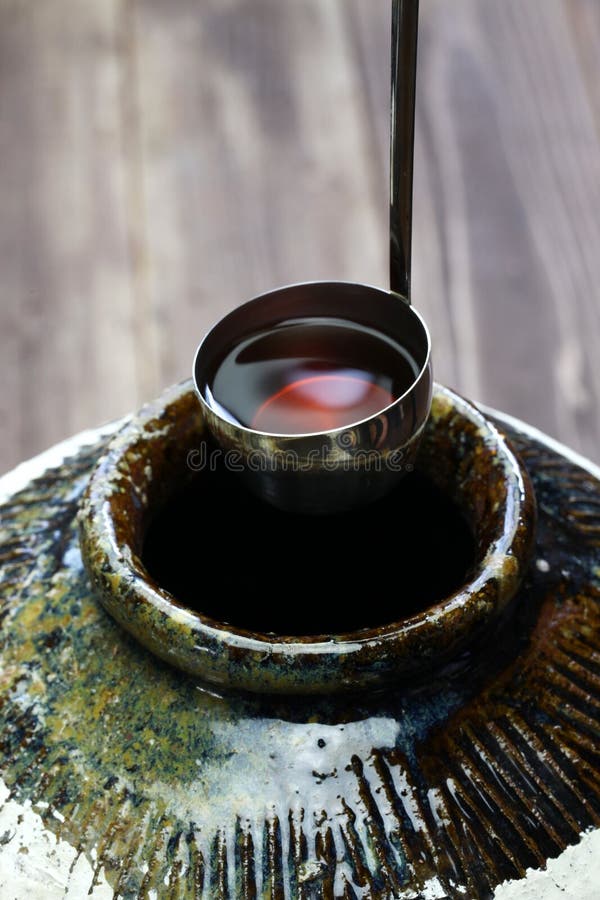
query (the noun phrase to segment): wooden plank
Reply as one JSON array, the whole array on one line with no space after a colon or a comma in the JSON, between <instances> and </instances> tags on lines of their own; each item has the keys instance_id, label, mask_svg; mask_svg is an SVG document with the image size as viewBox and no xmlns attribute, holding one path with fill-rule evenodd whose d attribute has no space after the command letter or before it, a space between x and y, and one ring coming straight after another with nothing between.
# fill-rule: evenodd
<instances>
[{"instance_id":1,"label":"wooden plank","mask_svg":"<svg viewBox=\"0 0 600 900\"><path fill-rule=\"evenodd\" d=\"M598 459L600 430L600 387L595 360L600 333L597 285L600 276L598 198L600 187L599 104L600 10L593 0L535 2L466 0L450 4L440 0L422 4L417 125L414 242L414 299L431 324L437 376L471 396L525 418ZM386 53L387 32L380 25L366 38L369 16L357 0L352 7L359 18L362 44L370 42L366 72L369 96L374 104L384 87L381 61Z\"/></svg>"},{"instance_id":2,"label":"wooden plank","mask_svg":"<svg viewBox=\"0 0 600 900\"><path fill-rule=\"evenodd\" d=\"M518 412L516 395L521 393L519 404L530 418L597 459L600 434L600 373L596 364L600 319L597 295L600 261L597 251L600 229L597 213L600 201L600 148L594 113L586 89L573 35L562 2L552 0L536 10L513 1L502 6L486 3L489 33L496 38L491 45L499 76L499 123L517 191L527 215L528 244L537 263L539 289L524 290L521 305L535 311L527 325L526 341L533 342L528 352L523 339L523 358L529 352L529 365L521 379L513 378L515 400L512 407ZM551 369L546 385L539 384L539 397L529 397L532 370L541 371L544 358ZM543 352L538 337L553 316L556 338ZM543 409L551 406L554 397L556 427L542 421ZM514 249L523 257L521 242Z\"/></svg>"},{"instance_id":3,"label":"wooden plank","mask_svg":"<svg viewBox=\"0 0 600 900\"><path fill-rule=\"evenodd\" d=\"M443 344L451 335L450 370L438 369L438 375L470 396L524 417L537 418L535 423L554 433L557 429L555 403L548 385L552 378L552 357L556 344L556 329L551 310L544 314L547 291L546 280L529 238L527 196L516 186L512 166L516 155L537 151L530 140L517 146L506 140L503 119L515 116L518 110L508 108L511 70L520 64L515 58L505 67L502 54L495 55L498 29L509 15L507 3L498 11L491 3L463 2L450 9L447 3L428 3L424 17L421 62L421 143L432 212L437 222L437 233L416 224L416 254L422 249L425 256L416 272L415 289L435 333L439 322L446 319ZM511 32L501 44L504 54L511 49Z\"/></svg>"},{"instance_id":4,"label":"wooden plank","mask_svg":"<svg viewBox=\"0 0 600 900\"><path fill-rule=\"evenodd\" d=\"M0 175L1 214L0 219L0 333L2 337L0 379L3 386L1 468L8 467L70 433L127 410L137 403L130 261L126 238L124 170L121 128L118 3L113 0L84 5L76 0L48 0L41 4L33 0L0 3L0 145L2 149Z\"/></svg>"}]
</instances>

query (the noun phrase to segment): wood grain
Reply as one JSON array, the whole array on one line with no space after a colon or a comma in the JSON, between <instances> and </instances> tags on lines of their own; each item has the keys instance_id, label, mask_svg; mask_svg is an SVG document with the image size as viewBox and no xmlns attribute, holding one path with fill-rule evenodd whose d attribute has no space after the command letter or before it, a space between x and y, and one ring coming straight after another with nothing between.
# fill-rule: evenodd
<instances>
[{"instance_id":1,"label":"wood grain","mask_svg":"<svg viewBox=\"0 0 600 900\"><path fill-rule=\"evenodd\" d=\"M65 0L0 0L0 363L0 472L72 432L125 412L189 372L194 345L213 320L245 298L280 283L328 277L387 283L387 171L389 2L382 0ZM434 332L436 376L464 393L528 420L598 460L600 456L600 251L600 6L596 0L422 0L418 94L414 242L414 298Z\"/></svg>"}]
</instances>

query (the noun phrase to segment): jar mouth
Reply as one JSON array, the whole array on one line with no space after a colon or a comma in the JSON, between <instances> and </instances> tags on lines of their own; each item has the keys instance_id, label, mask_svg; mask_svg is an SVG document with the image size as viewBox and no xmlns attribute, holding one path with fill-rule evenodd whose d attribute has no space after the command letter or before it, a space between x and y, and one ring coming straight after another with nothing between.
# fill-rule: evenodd
<instances>
[{"instance_id":1,"label":"jar mouth","mask_svg":"<svg viewBox=\"0 0 600 900\"><path fill-rule=\"evenodd\" d=\"M172 388L133 418L112 441L91 478L80 512L80 538L84 563L101 602L114 618L155 654L187 672L213 684L252 691L287 693L335 692L380 684L436 665L463 649L503 614L517 590L529 560L534 537L535 503L532 486L520 461L494 425L471 404L443 386L435 385L430 421L425 430L418 460L419 470L464 513L473 534L476 551L465 582L433 604L395 620L349 630L343 628L278 634L221 620L216 616L185 605L151 575L142 554L149 522L176 491L191 481L191 456L204 438L204 422L192 385L187 383ZM204 591L219 590L219 575L207 576L215 561L197 554L198 581ZM382 577L394 579L388 564L383 566Z\"/></svg>"},{"instance_id":2,"label":"jar mouth","mask_svg":"<svg viewBox=\"0 0 600 900\"><path fill-rule=\"evenodd\" d=\"M214 466L210 473L202 472L176 493L152 519L142 547L141 560L151 579L186 607L247 637L256 637L270 643L276 640L295 641L361 640L438 603L467 583L480 555L471 530L459 508L421 472L410 472L389 494L357 509L324 516L289 514L255 497L225 465ZM201 544L207 558L214 560L214 591L198 592L198 548ZM287 602L281 602L282 590L287 592Z\"/></svg>"}]
</instances>

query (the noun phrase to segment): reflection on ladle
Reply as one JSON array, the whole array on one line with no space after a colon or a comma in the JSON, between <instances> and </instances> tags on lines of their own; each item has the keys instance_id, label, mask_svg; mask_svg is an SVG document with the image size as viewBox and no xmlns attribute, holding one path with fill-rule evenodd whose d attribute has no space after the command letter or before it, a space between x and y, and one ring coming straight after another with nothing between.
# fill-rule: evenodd
<instances>
[{"instance_id":1,"label":"reflection on ladle","mask_svg":"<svg viewBox=\"0 0 600 900\"><path fill-rule=\"evenodd\" d=\"M238 456L247 486L263 499L285 510L321 514L346 510L384 496L412 466L430 407L432 379L429 336L426 325L410 304L410 281L416 61L418 29L418 0L393 0L390 171L390 292L360 284L321 282L293 285L260 296L234 310L212 328L198 348L194 364L194 380L207 426L218 443Z\"/></svg>"}]
</instances>

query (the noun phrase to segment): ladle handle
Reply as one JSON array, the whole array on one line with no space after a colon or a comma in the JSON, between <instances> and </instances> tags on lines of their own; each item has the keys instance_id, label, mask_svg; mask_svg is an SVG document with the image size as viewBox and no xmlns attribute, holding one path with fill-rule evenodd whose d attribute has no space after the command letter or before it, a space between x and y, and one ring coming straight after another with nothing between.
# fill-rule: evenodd
<instances>
[{"instance_id":1,"label":"ladle handle","mask_svg":"<svg viewBox=\"0 0 600 900\"><path fill-rule=\"evenodd\" d=\"M390 284L391 290L401 295L410 303L411 287L412 201L413 180L416 65L417 59L419 0L392 0L391 89L390 157Z\"/></svg>"}]
</instances>

